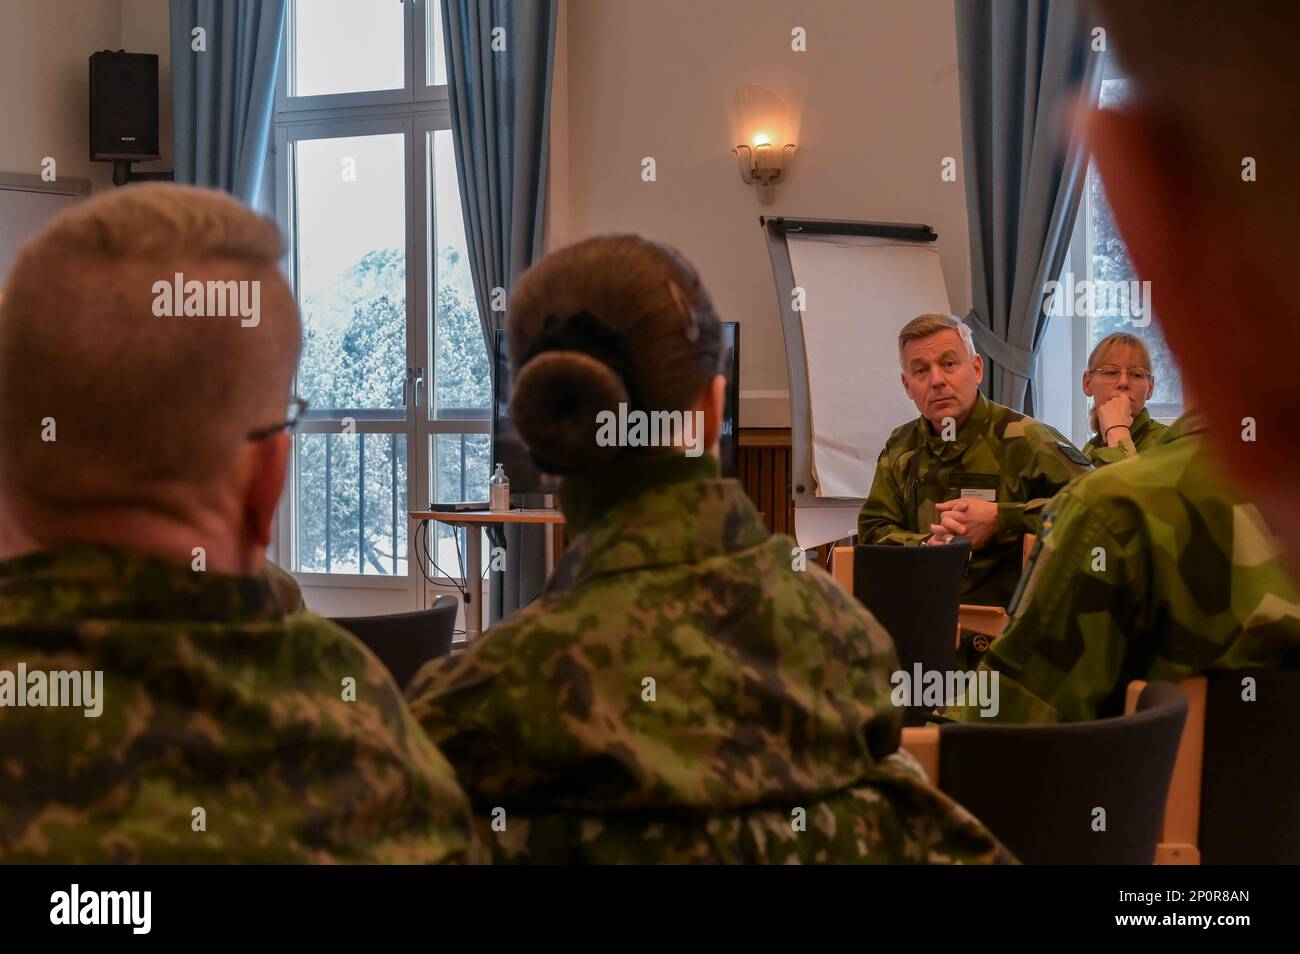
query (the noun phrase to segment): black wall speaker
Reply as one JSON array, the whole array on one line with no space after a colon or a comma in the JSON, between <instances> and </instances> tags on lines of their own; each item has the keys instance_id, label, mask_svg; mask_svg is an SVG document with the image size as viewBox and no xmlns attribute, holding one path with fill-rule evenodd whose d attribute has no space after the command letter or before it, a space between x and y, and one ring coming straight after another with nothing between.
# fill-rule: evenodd
<instances>
[{"instance_id":1,"label":"black wall speaker","mask_svg":"<svg viewBox=\"0 0 1300 954\"><path fill-rule=\"evenodd\" d=\"M90 56L90 159L95 160L151 160L159 158L159 55L103 51Z\"/></svg>"}]
</instances>

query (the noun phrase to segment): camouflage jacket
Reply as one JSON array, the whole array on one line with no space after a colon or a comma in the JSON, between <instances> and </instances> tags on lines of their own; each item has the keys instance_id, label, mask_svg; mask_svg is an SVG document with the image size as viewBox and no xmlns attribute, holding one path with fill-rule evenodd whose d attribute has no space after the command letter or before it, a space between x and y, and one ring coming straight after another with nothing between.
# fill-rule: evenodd
<instances>
[{"instance_id":1,"label":"camouflage jacket","mask_svg":"<svg viewBox=\"0 0 1300 954\"><path fill-rule=\"evenodd\" d=\"M263 574L274 597L288 614L305 611L306 607L301 589L295 578L287 571L268 559L264 565Z\"/></svg>"},{"instance_id":2,"label":"camouflage jacket","mask_svg":"<svg viewBox=\"0 0 1300 954\"><path fill-rule=\"evenodd\" d=\"M1224 478L1210 455L1200 418L1188 415L1175 424L1163 444L1134 459L1112 465L1071 485L1049 508L1007 631L993 642L981 665L1000 672L1000 721L1021 722L1075 721L1121 714L1127 684L1134 679L1178 681L1208 670L1261 667L1300 668L1300 592L1291 580L1276 542L1255 506ZM979 721L978 711L948 709L948 717Z\"/></svg>"},{"instance_id":3,"label":"camouflage jacket","mask_svg":"<svg viewBox=\"0 0 1300 954\"><path fill-rule=\"evenodd\" d=\"M1130 437L1122 440L1114 447L1108 446L1100 434L1094 434L1081 450L1089 459L1095 467L1099 467L1133 457L1156 446L1165 439L1168 426L1152 419L1145 406L1134 419L1130 428Z\"/></svg>"},{"instance_id":4,"label":"camouflage jacket","mask_svg":"<svg viewBox=\"0 0 1300 954\"><path fill-rule=\"evenodd\" d=\"M428 664L411 686L414 712L457 769L480 817L480 831L497 861L554 863L985 862L1009 858L989 833L963 809L928 785L910 757L898 752L902 716L890 703L889 674L898 667L891 641L875 619L816 567L800 570L792 539L769 535L738 482L716 478L716 462L672 457L629 478L647 488L617 502L606 495L629 474L602 474L602 483L567 481L560 502L577 534L540 597L461 656Z\"/></svg>"},{"instance_id":5,"label":"camouflage jacket","mask_svg":"<svg viewBox=\"0 0 1300 954\"><path fill-rule=\"evenodd\" d=\"M1086 457L1053 428L978 395L973 411L951 441L944 441L921 416L894 430L879 457L872 487L859 515L858 530L861 543L919 545L930 533L930 525L939 522L936 503L966 497L977 497L998 503L999 535L974 552L962 588L962 603L1007 606L1019 579L1023 560L1022 535L1036 532L1043 505L1071 480L1091 468Z\"/></svg>"},{"instance_id":6,"label":"camouflage jacket","mask_svg":"<svg viewBox=\"0 0 1300 954\"><path fill-rule=\"evenodd\" d=\"M465 859L472 828L468 804L448 765L409 716L401 694L382 665L344 630L304 612L287 618L263 578L200 572L131 550L76 547L18 557L0 566L0 861L58 863L288 862L435 862ZM30 688L21 708L16 676L25 670L28 683L36 672L102 672L92 707L34 707ZM355 701L345 701L347 678L355 680Z\"/></svg>"}]
</instances>

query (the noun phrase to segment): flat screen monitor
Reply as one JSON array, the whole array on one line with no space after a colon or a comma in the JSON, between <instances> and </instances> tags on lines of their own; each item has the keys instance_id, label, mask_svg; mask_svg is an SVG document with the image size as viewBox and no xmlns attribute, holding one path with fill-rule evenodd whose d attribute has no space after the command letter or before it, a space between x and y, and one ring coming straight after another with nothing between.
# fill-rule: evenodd
<instances>
[{"instance_id":1,"label":"flat screen monitor","mask_svg":"<svg viewBox=\"0 0 1300 954\"><path fill-rule=\"evenodd\" d=\"M738 476L739 461L738 433L739 395L739 326L737 322L723 322L722 326L723 332L723 350L721 371L727 378L723 420L718 451L723 477L734 477Z\"/></svg>"},{"instance_id":2,"label":"flat screen monitor","mask_svg":"<svg viewBox=\"0 0 1300 954\"><path fill-rule=\"evenodd\" d=\"M554 494L559 479L538 470L514 427L509 410L512 375L505 332L497 331L495 337L492 433L492 464L501 463L510 481L512 494ZM739 405L739 327L737 322L723 322L722 326L723 336L723 354L721 371L727 380L724 415L719 443L719 457L724 477L736 477L738 470L737 420Z\"/></svg>"}]
</instances>

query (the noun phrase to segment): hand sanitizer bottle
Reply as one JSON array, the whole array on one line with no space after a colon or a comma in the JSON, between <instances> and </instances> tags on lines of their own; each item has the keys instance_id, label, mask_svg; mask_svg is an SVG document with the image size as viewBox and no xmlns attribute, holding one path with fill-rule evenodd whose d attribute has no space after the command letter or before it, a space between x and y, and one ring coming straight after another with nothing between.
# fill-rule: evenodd
<instances>
[{"instance_id":1,"label":"hand sanitizer bottle","mask_svg":"<svg viewBox=\"0 0 1300 954\"><path fill-rule=\"evenodd\" d=\"M496 463L495 473L490 479L489 484L490 494L489 501L490 509L494 511L504 511L510 509L510 486L508 478L505 474L501 463Z\"/></svg>"}]
</instances>

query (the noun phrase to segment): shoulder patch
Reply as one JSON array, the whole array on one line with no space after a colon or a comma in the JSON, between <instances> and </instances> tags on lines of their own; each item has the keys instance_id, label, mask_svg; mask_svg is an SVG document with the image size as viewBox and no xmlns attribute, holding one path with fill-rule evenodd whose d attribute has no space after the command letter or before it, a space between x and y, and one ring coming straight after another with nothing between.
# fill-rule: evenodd
<instances>
[{"instance_id":1,"label":"shoulder patch","mask_svg":"<svg viewBox=\"0 0 1300 954\"><path fill-rule=\"evenodd\" d=\"M1026 434L1027 419L1022 417L1008 422L1005 427L1002 434L1003 438L1023 438Z\"/></svg>"},{"instance_id":2,"label":"shoulder patch","mask_svg":"<svg viewBox=\"0 0 1300 954\"><path fill-rule=\"evenodd\" d=\"M1066 458L1075 463L1087 467L1091 467L1092 463L1089 459L1069 442L1062 440L1057 440L1056 445L1058 449Z\"/></svg>"}]
</instances>

